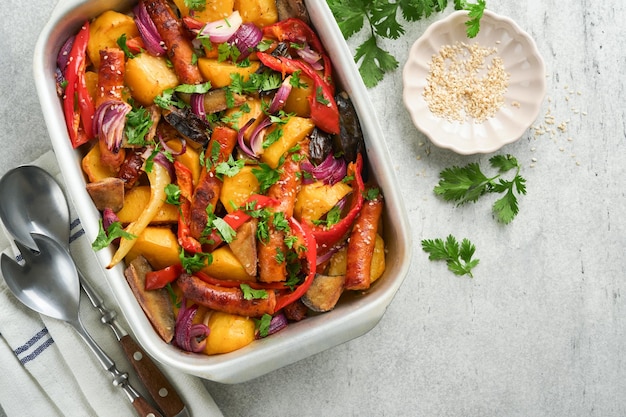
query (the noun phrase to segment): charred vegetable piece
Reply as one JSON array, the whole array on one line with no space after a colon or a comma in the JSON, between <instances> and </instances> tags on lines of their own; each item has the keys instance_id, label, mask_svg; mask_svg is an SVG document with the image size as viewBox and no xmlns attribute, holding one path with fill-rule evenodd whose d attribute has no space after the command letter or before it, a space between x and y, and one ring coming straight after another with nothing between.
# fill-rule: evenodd
<instances>
[{"instance_id":1,"label":"charred vegetable piece","mask_svg":"<svg viewBox=\"0 0 626 417\"><path fill-rule=\"evenodd\" d=\"M184 110L173 107L163 112L163 118L177 131L186 138L200 145L204 146L208 142L211 128L209 124L196 115L188 108L184 109Z\"/></svg>"},{"instance_id":2,"label":"charred vegetable piece","mask_svg":"<svg viewBox=\"0 0 626 417\"><path fill-rule=\"evenodd\" d=\"M342 91L336 97L337 106L339 110L340 124L340 130L339 134L335 136L335 149L343 154L345 160L349 162L354 162L358 154L364 154L365 147L364 140L358 116L354 107L347 93Z\"/></svg>"},{"instance_id":3,"label":"charred vegetable piece","mask_svg":"<svg viewBox=\"0 0 626 417\"><path fill-rule=\"evenodd\" d=\"M307 24L310 24L310 18L307 11L303 0L277 0L276 3L279 21L285 20L289 18L297 18L303 21Z\"/></svg>"},{"instance_id":4,"label":"charred vegetable piece","mask_svg":"<svg viewBox=\"0 0 626 417\"><path fill-rule=\"evenodd\" d=\"M145 288L146 282L146 274L153 270L145 257L139 256L132 261L124 274L134 294L146 315L161 338L167 343L171 341L174 335L175 323L170 297L165 289L160 289L147 291Z\"/></svg>"},{"instance_id":5,"label":"charred vegetable piece","mask_svg":"<svg viewBox=\"0 0 626 417\"><path fill-rule=\"evenodd\" d=\"M143 155L143 149L136 149L138 150L126 152L126 156L124 161L121 166L117 175L124 183L126 189L131 189L139 179L143 172L142 168L144 163Z\"/></svg>"},{"instance_id":6,"label":"charred vegetable piece","mask_svg":"<svg viewBox=\"0 0 626 417\"><path fill-rule=\"evenodd\" d=\"M124 204L124 181L118 178L109 177L100 181L88 183L86 188L95 205L98 210L104 210L105 208L109 208L115 212L121 210Z\"/></svg>"},{"instance_id":7,"label":"charred vegetable piece","mask_svg":"<svg viewBox=\"0 0 626 417\"><path fill-rule=\"evenodd\" d=\"M346 277L343 275L333 276L317 274L314 279L311 285L301 300L307 307L316 312L324 312L332 310L335 306L340 297L343 292Z\"/></svg>"},{"instance_id":8,"label":"charred vegetable piece","mask_svg":"<svg viewBox=\"0 0 626 417\"><path fill-rule=\"evenodd\" d=\"M309 137L310 139L310 151L309 159L316 165L318 165L324 161L328 155L333 153L333 136L319 129L315 128Z\"/></svg>"},{"instance_id":9,"label":"charred vegetable piece","mask_svg":"<svg viewBox=\"0 0 626 417\"><path fill-rule=\"evenodd\" d=\"M235 256L243 266L247 274L253 277L255 277L257 273L257 245L256 241L257 223L256 219L252 219L245 223L238 229L235 237L229 244L230 248Z\"/></svg>"}]
</instances>

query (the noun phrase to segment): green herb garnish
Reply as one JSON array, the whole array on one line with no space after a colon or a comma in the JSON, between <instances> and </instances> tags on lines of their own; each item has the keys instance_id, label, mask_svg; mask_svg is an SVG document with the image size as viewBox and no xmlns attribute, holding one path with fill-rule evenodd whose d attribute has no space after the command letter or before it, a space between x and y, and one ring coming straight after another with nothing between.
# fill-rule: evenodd
<instances>
[{"instance_id":1,"label":"green herb garnish","mask_svg":"<svg viewBox=\"0 0 626 417\"><path fill-rule=\"evenodd\" d=\"M445 241L439 238L432 240L426 239L421 241L422 247L425 252L429 253L429 260L441 260L446 261L449 270L458 275L468 275L473 278L472 269L479 263L479 259L471 259L475 251L475 247L468 239L464 238L460 245L454 236L449 235Z\"/></svg>"},{"instance_id":2,"label":"green herb garnish","mask_svg":"<svg viewBox=\"0 0 626 417\"><path fill-rule=\"evenodd\" d=\"M104 230L102 218L99 221L99 231L97 236L92 245L93 251L98 251L107 247L115 240L119 238L131 239L135 239L137 236L134 235L125 231L120 222L114 222L110 224L106 231Z\"/></svg>"},{"instance_id":3,"label":"green herb garnish","mask_svg":"<svg viewBox=\"0 0 626 417\"><path fill-rule=\"evenodd\" d=\"M493 210L499 221L508 224L517 214L519 210L516 194L526 194L526 180L520 176L520 166L516 158L510 155L496 155L489 159L491 166L498 170L498 174L492 177L488 177L482 172L478 163L471 163L463 167L454 166L446 169L440 173L440 181L434 189L435 193L443 197L447 201L456 201L460 205L470 202L475 202L482 196L488 193L504 193L503 197L497 200L493 205ZM500 177L512 169L516 170L514 177L510 182Z\"/></svg>"},{"instance_id":4,"label":"green herb garnish","mask_svg":"<svg viewBox=\"0 0 626 417\"><path fill-rule=\"evenodd\" d=\"M399 14L406 22L414 22L427 17L436 12L443 12L448 4L448 0L401 0L394 2L379 0L326 0L338 23L340 30L346 39L360 32L365 26L369 33L366 39L356 50L354 58L359 65L359 71L367 87L373 87L381 81L386 73L396 70L399 61L380 45L383 39L397 39L406 32L399 18ZM454 0L454 6L456 10L464 9L469 11L467 26L467 36L471 38L475 37L479 30L480 20L486 5L485 0L477 0L476 4L463 0Z\"/></svg>"}]
</instances>

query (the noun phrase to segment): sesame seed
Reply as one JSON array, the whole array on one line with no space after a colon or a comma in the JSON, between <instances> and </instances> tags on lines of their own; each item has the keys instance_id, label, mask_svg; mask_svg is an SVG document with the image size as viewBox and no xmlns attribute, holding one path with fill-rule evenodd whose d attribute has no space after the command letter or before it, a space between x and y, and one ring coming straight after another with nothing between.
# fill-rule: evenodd
<instances>
[{"instance_id":1,"label":"sesame seed","mask_svg":"<svg viewBox=\"0 0 626 417\"><path fill-rule=\"evenodd\" d=\"M427 85L424 89L423 96L431 112L438 117L445 118L451 121L458 121L462 122L473 119L475 123L481 123L488 118L493 117L504 103L504 94L508 87L509 74L504 70L503 61L497 54L497 48L487 48L475 43L470 45L458 42L453 45L445 45L433 56L429 66L429 73L427 77Z\"/></svg>"}]
</instances>

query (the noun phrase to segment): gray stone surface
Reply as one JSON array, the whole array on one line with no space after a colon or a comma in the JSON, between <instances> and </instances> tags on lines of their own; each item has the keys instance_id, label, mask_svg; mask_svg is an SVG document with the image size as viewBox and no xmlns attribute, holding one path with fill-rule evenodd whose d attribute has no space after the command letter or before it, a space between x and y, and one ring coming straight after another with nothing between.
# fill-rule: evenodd
<instances>
[{"instance_id":1,"label":"gray stone surface","mask_svg":"<svg viewBox=\"0 0 626 417\"><path fill-rule=\"evenodd\" d=\"M207 382L207 386L226 416L524 416L626 416L626 303L621 293L626 291L626 197L625 188L626 118L624 114L626 61L624 51L626 4L619 0L596 2L523 0L518 2L487 2L493 11L511 17L534 37L547 66L548 94L537 124L543 124L548 110L557 123L568 122L566 131L536 136L530 129L520 140L497 153L511 153L523 163L522 175L527 179L528 194L520 199L520 215L508 226L497 225L490 212L491 199L457 208L436 198L432 191L442 168L474 162L486 163L489 156L460 156L435 147L413 127L401 101L401 67L369 92L382 120L389 150L410 217L414 241L412 266L406 280L378 326L364 336L244 384L229 385ZM0 7L6 19L0 30L0 95L0 173L37 157L50 147L32 79L32 50L39 30L57 1L44 0L34 3L4 0ZM422 238L443 237L450 233L474 241L480 261L473 279L453 276L442 263L429 262L419 243ZM410 46L439 15L406 26L407 33L395 42L384 42L403 65ZM354 49L360 39L348 42Z\"/></svg>"}]
</instances>

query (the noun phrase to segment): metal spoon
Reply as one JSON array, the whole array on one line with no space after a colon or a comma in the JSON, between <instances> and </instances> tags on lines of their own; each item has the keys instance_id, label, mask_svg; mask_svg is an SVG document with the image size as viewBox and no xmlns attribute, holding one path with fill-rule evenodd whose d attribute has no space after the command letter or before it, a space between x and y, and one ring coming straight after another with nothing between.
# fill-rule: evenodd
<instances>
[{"instance_id":1,"label":"metal spoon","mask_svg":"<svg viewBox=\"0 0 626 417\"><path fill-rule=\"evenodd\" d=\"M30 233L38 233L52 238L62 245L69 253L70 225L70 214L67 201L62 189L53 177L42 168L31 165L24 165L10 170L0 180L0 195L6 196L0 200L0 218L6 230L17 240L31 249L36 250L36 246ZM109 325L122 346L126 356L154 400L161 409L166 417L184 417L189 415L184 403L170 382L138 344L117 322L115 311L107 309L102 298L77 267L81 286L94 307L100 311L102 323Z\"/></svg>"},{"instance_id":2,"label":"metal spoon","mask_svg":"<svg viewBox=\"0 0 626 417\"><path fill-rule=\"evenodd\" d=\"M6 254L2 254L0 265L4 278L11 292L26 306L44 315L67 322L75 329L97 357L102 366L113 375L113 384L123 389L135 409L141 416L152 417L161 415L128 383L128 375L119 371L112 360L91 337L82 324L79 314L80 290L77 272L73 261L68 252L53 239L43 235L33 234L31 239L40 250L37 255L19 242L15 241L24 261L24 266L20 265Z\"/></svg>"}]
</instances>

